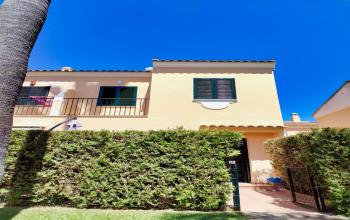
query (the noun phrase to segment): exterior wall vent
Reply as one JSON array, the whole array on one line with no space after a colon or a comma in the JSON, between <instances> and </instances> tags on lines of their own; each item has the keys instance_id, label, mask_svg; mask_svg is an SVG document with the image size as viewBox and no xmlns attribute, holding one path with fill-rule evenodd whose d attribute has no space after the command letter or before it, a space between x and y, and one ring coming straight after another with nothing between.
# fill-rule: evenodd
<instances>
[{"instance_id":1,"label":"exterior wall vent","mask_svg":"<svg viewBox=\"0 0 350 220\"><path fill-rule=\"evenodd\" d=\"M75 70L71 67L63 67L62 66L61 71L66 72L71 72Z\"/></svg>"}]
</instances>

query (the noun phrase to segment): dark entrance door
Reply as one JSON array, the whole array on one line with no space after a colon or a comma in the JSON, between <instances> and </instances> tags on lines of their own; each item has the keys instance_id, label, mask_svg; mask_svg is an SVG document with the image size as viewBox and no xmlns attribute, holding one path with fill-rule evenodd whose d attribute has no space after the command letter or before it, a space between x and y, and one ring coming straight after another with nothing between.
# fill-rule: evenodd
<instances>
[{"instance_id":1,"label":"dark entrance door","mask_svg":"<svg viewBox=\"0 0 350 220\"><path fill-rule=\"evenodd\" d=\"M241 153L235 160L238 168L238 174L239 182L251 183L250 172L249 158L248 151L247 142L246 138L244 138L239 148L239 149Z\"/></svg>"}]
</instances>

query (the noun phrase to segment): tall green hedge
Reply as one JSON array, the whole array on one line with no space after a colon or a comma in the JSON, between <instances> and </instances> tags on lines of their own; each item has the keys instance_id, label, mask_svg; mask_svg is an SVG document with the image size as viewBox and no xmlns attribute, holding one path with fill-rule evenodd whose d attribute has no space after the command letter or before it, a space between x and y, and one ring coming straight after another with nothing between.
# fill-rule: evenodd
<instances>
[{"instance_id":1,"label":"tall green hedge","mask_svg":"<svg viewBox=\"0 0 350 220\"><path fill-rule=\"evenodd\" d=\"M62 132L24 131L13 131L7 162L7 167L2 192L7 203L11 205L59 205L86 208L113 208L120 209L133 208L148 209L152 208L161 209L170 208L204 210L213 210L220 209L226 202L231 189L229 181L229 171L227 167L227 160L239 154L237 150L242 136L238 133L219 131L192 131L180 129L144 132L136 131L115 132L103 131L99 132L87 131Z\"/></svg>"},{"instance_id":2,"label":"tall green hedge","mask_svg":"<svg viewBox=\"0 0 350 220\"><path fill-rule=\"evenodd\" d=\"M317 129L307 133L302 133L294 136L276 139L268 142L266 144L267 151L271 154L274 168L280 171L282 175L286 176L285 171L285 167L296 167L307 166L322 186L326 187L326 196L332 203L335 209L338 213L350 216L350 129L334 129L326 128L324 129Z\"/></svg>"}]
</instances>

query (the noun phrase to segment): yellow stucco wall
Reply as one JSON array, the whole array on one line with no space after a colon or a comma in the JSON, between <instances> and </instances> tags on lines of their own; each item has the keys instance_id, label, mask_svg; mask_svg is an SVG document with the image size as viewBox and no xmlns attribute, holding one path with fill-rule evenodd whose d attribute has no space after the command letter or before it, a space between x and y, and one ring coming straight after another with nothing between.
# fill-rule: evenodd
<instances>
[{"instance_id":1,"label":"yellow stucco wall","mask_svg":"<svg viewBox=\"0 0 350 220\"><path fill-rule=\"evenodd\" d=\"M219 127L205 128L202 129L224 130L228 130L235 131L242 133L243 137L247 139L247 143L249 158L249 162L251 181L253 183L257 183L266 182L266 179L274 175L269 154L266 152L264 144L268 139L279 137L283 135L283 128L246 128L242 127L238 128Z\"/></svg>"},{"instance_id":2,"label":"yellow stucco wall","mask_svg":"<svg viewBox=\"0 0 350 220\"><path fill-rule=\"evenodd\" d=\"M181 126L191 129L197 129L202 125L217 125L256 126L283 126L283 123L276 90L273 74L259 74L219 73L215 74L197 73L155 73L152 77L152 89L149 114L149 118L155 128L163 128ZM193 98L193 78L235 78L237 94L237 101L230 104L227 108L219 110L213 110L202 107L200 103L196 102Z\"/></svg>"},{"instance_id":3,"label":"yellow stucco wall","mask_svg":"<svg viewBox=\"0 0 350 220\"><path fill-rule=\"evenodd\" d=\"M316 120L320 127L325 127L344 128L350 128L350 107L343 109L326 115L322 117L317 117Z\"/></svg>"},{"instance_id":4,"label":"yellow stucco wall","mask_svg":"<svg viewBox=\"0 0 350 220\"><path fill-rule=\"evenodd\" d=\"M246 133L243 135L247 138L247 142L249 155L251 177L251 181L254 183L265 182L267 178L273 175L273 171L269 155L265 152L264 142L272 138L280 136L280 133Z\"/></svg>"},{"instance_id":5,"label":"yellow stucco wall","mask_svg":"<svg viewBox=\"0 0 350 220\"><path fill-rule=\"evenodd\" d=\"M128 77L128 74L133 74L131 73L118 74L107 76L109 77L103 76L99 77L100 73L95 73L89 77L85 76L83 72L81 77L78 72L73 75L69 73L61 72L63 73L59 73L52 76L46 76L51 74L49 73L42 76L38 75L29 73L25 80L23 86L30 86L31 80L36 82L35 86L51 86L49 96L56 96L63 91L65 98L97 98L99 93L100 86L138 86L138 95L143 98L149 97L150 82L151 76Z\"/></svg>"},{"instance_id":6,"label":"yellow stucco wall","mask_svg":"<svg viewBox=\"0 0 350 220\"><path fill-rule=\"evenodd\" d=\"M270 66L262 68L243 68L240 63L240 68L200 68L154 68L153 72L128 73L78 72L59 72L29 73L24 83L27 87L32 80L36 82L35 86L51 86L50 96L56 96L63 92L65 97L98 98L99 86L138 86L137 98L149 98L147 115L142 117L107 117L78 116L79 122L83 125L82 129L91 130L154 130L181 127L196 130L203 126L211 126L238 127L231 130L243 132L247 140L250 163L252 182L261 182L271 174L271 165L268 156L265 152L263 143L270 138L283 135L283 122L278 99L273 70ZM224 109L217 110L207 109L193 99L193 78L235 78L237 95L237 100ZM64 116L14 116L14 127L38 126L49 129L71 117ZM64 124L54 130L65 130Z\"/></svg>"},{"instance_id":7,"label":"yellow stucco wall","mask_svg":"<svg viewBox=\"0 0 350 220\"><path fill-rule=\"evenodd\" d=\"M31 81L35 81L35 86L51 86L50 96L56 96L63 93L65 98L98 98L100 86L138 86L137 97L149 99L146 116L138 118L132 117L97 117L77 115L83 125L83 129L92 130L99 130L103 129L118 130L133 129L142 130L176 128L181 126L190 129L199 129L201 125L230 126L283 126L283 124L274 77L272 70L258 69L242 73L235 73L233 69L223 71L219 69L212 69L213 73L207 73L200 69L188 69L186 74L180 67L177 74L176 69L160 72L156 68L154 73L147 72L137 73L119 73L77 72L29 73L23 86L29 86ZM200 103L193 99L193 78L234 78L236 82L237 100L224 109L216 110L204 108ZM14 126L36 126L49 128L67 118L62 116L14 116ZM64 129L63 125L56 129Z\"/></svg>"}]
</instances>

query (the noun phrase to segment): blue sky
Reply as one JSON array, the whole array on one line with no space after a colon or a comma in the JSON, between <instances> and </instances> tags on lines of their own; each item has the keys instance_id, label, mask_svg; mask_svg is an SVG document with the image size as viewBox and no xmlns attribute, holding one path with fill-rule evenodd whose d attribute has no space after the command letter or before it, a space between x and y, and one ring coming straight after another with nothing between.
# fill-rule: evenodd
<instances>
[{"instance_id":1,"label":"blue sky","mask_svg":"<svg viewBox=\"0 0 350 220\"><path fill-rule=\"evenodd\" d=\"M216 1L208 0L147 0L122 1L110 0L99 1L85 0L53 0L47 21L32 53L29 68L34 69L56 69L62 66L71 66L76 69L143 69L151 64L151 58L174 59L277 59L276 73L276 81L284 119L288 119L292 112L299 112L303 119L312 120L312 112L346 80L350 79L349 63L350 57L350 0L295 0L291 1L271 0L220 0Z\"/></svg>"}]
</instances>

